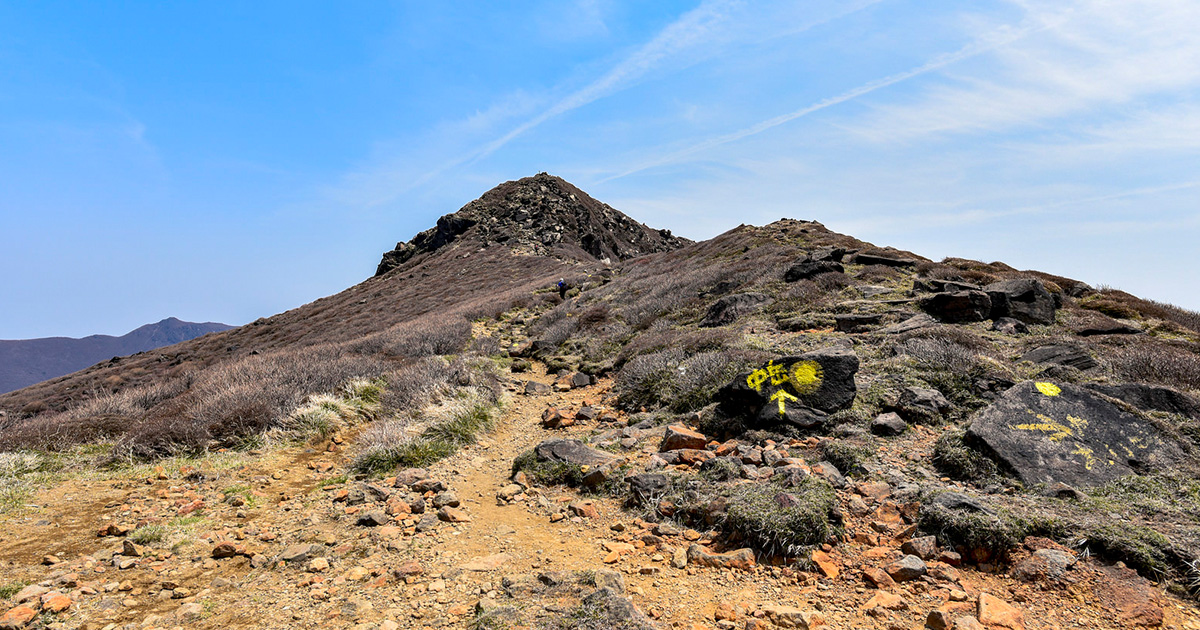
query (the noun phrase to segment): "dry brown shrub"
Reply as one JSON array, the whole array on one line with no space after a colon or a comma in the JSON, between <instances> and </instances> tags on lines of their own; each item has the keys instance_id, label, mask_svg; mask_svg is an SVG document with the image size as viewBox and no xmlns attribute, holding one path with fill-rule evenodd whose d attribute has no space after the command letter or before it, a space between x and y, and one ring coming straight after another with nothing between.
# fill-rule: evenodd
<instances>
[{"instance_id":1,"label":"dry brown shrub","mask_svg":"<svg viewBox=\"0 0 1200 630\"><path fill-rule=\"evenodd\" d=\"M826 292L812 280L801 280L792 284L784 295L785 300L794 301L803 304L818 303L828 296Z\"/></svg>"},{"instance_id":2,"label":"dry brown shrub","mask_svg":"<svg viewBox=\"0 0 1200 630\"><path fill-rule=\"evenodd\" d=\"M947 370L955 372L966 373L978 366L979 360L974 351L949 339L929 338L911 338L896 344L895 349L896 354L912 357L919 364L925 368L938 370Z\"/></svg>"},{"instance_id":3,"label":"dry brown shrub","mask_svg":"<svg viewBox=\"0 0 1200 630\"><path fill-rule=\"evenodd\" d=\"M863 268L857 275L857 279L873 282L890 280L898 278L902 275L897 269L884 265L870 265Z\"/></svg>"},{"instance_id":4,"label":"dry brown shrub","mask_svg":"<svg viewBox=\"0 0 1200 630\"><path fill-rule=\"evenodd\" d=\"M405 412L424 407L439 398L446 390L451 379L457 377L455 371L448 362L439 357L426 357L405 364L387 376L387 385L383 398L383 405L386 412L392 413Z\"/></svg>"},{"instance_id":5,"label":"dry brown shrub","mask_svg":"<svg viewBox=\"0 0 1200 630\"><path fill-rule=\"evenodd\" d=\"M1113 317L1132 319L1153 318L1169 322L1195 332L1200 332L1200 313L1157 301L1142 299L1123 291L1112 289L1102 289L1096 293L1079 300L1080 307L1100 312Z\"/></svg>"},{"instance_id":6,"label":"dry brown shrub","mask_svg":"<svg viewBox=\"0 0 1200 630\"><path fill-rule=\"evenodd\" d=\"M846 274L840 273L825 273L815 277L813 281L821 290L827 293L835 293L847 287L857 284L855 280Z\"/></svg>"},{"instance_id":7,"label":"dry brown shrub","mask_svg":"<svg viewBox=\"0 0 1200 630\"><path fill-rule=\"evenodd\" d=\"M692 330L674 327L665 322L658 322L647 331L635 337L623 347L617 358L617 364L621 365L635 357L670 348L678 349L688 354L724 349L734 346L740 339L740 334L727 329L719 328L700 330Z\"/></svg>"},{"instance_id":8,"label":"dry brown shrub","mask_svg":"<svg viewBox=\"0 0 1200 630\"><path fill-rule=\"evenodd\" d=\"M409 358L449 354L461 351L471 339L471 323L457 312L445 315L432 315L392 326L384 331L370 335L348 346L351 351L366 355L378 355L394 358Z\"/></svg>"},{"instance_id":9,"label":"dry brown shrub","mask_svg":"<svg viewBox=\"0 0 1200 630\"><path fill-rule=\"evenodd\" d=\"M994 347L989 341L961 327L952 325L940 325L919 329L898 336L897 341L904 342L913 339L932 339L957 345L977 353L990 353Z\"/></svg>"},{"instance_id":10,"label":"dry brown shrub","mask_svg":"<svg viewBox=\"0 0 1200 630\"><path fill-rule=\"evenodd\" d=\"M1131 343L1123 347L1114 348L1103 357L1116 376L1124 380L1166 385L1186 390L1200 390L1200 355L1194 350L1156 342Z\"/></svg>"},{"instance_id":11,"label":"dry brown shrub","mask_svg":"<svg viewBox=\"0 0 1200 630\"><path fill-rule=\"evenodd\" d=\"M917 264L915 268L919 276L924 278L950 280L961 280L960 269L941 263L923 261Z\"/></svg>"}]
</instances>

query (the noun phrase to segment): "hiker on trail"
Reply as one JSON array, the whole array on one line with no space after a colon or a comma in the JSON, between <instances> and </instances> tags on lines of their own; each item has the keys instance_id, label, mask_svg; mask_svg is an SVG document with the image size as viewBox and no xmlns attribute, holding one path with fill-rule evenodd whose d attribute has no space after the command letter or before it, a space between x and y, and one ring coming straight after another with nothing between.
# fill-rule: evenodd
<instances>
[{"instance_id":1,"label":"hiker on trail","mask_svg":"<svg viewBox=\"0 0 1200 630\"><path fill-rule=\"evenodd\" d=\"M561 299L565 299L566 294L568 287L563 278L560 278L557 284L557 288Z\"/></svg>"}]
</instances>

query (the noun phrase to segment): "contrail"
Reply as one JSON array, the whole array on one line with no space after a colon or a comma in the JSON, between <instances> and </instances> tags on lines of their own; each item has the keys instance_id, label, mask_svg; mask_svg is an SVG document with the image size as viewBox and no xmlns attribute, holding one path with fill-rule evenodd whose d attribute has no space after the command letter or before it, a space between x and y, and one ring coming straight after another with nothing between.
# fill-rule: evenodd
<instances>
[{"instance_id":1,"label":"contrail","mask_svg":"<svg viewBox=\"0 0 1200 630\"><path fill-rule=\"evenodd\" d=\"M597 184L617 179L655 167L669 164L703 151L749 137L821 110L846 102L875 91L927 73L1006 45L1031 33L1049 26L1019 29L994 40L973 42L957 51L939 56L920 66L867 83L843 93L823 100L798 110L771 118L744 129L712 138L654 160L643 163L633 168L597 181Z\"/></svg>"},{"instance_id":2,"label":"contrail","mask_svg":"<svg viewBox=\"0 0 1200 630\"><path fill-rule=\"evenodd\" d=\"M520 136L554 118L625 89L652 70L665 60L701 43L728 18L727 9L742 3L736 0L718 0L702 4L666 27L653 38L598 79L562 99L541 113L494 140L465 155L450 161L422 175L409 185L409 189L416 187L453 168L485 158ZM885 0L866 0L858 4L826 18L807 23L775 36L791 36L845 17Z\"/></svg>"}]
</instances>

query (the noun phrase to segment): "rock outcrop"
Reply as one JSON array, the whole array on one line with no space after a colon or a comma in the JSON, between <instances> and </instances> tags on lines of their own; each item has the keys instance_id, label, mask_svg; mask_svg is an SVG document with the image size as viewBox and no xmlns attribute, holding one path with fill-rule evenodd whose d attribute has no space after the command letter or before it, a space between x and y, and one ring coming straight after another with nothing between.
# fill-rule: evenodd
<instances>
[{"instance_id":1,"label":"rock outcrop","mask_svg":"<svg viewBox=\"0 0 1200 630\"><path fill-rule=\"evenodd\" d=\"M1128 474L1170 468L1182 459L1180 448L1147 420L1124 411L1085 388L1068 383L1031 382L1015 385L973 419L966 435L967 440L1016 475L1026 484L1060 482L1079 487L1092 487Z\"/></svg>"},{"instance_id":2,"label":"rock outcrop","mask_svg":"<svg viewBox=\"0 0 1200 630\"><path fill-rule=\"evenodd\" d=\"M456 212L439 218L435 227L420 233L407 243L398 243L395 249L384 254L375 275L380 276L420 254L432 252L472 235L480 246L498 242L526 254L557 255L569 258L618 261L656 252L671 251L691 241L672 235L669 230L655 230L596 200L563 179L543 173L534 176L507 182L494 188Z\"/></svg>"},{"instance_id":3,"label":"rock outcrop","mask_svg":"<svg viewBox=\"0 0 1200 630\"><path fill-rule=\"evenodd\" d=\"M850 406L856 395L854 376L859 366L859 360L852 350L841 348L830 348L770 361L759 369L740 375L720 390L714 398L725 417L739 421L742 429L756 429L779 430L788 428L809 428L822 423L827 414Z\"/></svg>"}]
</instances>

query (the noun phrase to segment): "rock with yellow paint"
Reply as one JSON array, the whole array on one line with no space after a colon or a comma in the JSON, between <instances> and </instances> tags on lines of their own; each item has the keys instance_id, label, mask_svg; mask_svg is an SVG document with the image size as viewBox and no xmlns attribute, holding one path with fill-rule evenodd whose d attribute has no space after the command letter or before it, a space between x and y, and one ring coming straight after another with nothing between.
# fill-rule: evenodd
<instances>
[{"instance_id":1,"label":"rock with yellow paint","mask_svg":"<svg viewBox=\"0 0 1200 630\"><path fill-rule=\"evenodd\" d=\"M741 374L717 393L714 400L719 403L718 412L725 421L724 430L733 434L752 429L763 429L785 433L820 425L829 413L850 407L856 395L854 376L859 367L859 359L850 348L837 347L819 350L800 355L774 359L754 370Z\"/></svg>"},{"instance_id":2,"label":"rock with yellow paint","mask_svg":"<svg viewBox=\"0 0 1200 630\"><path fill-rule=\"evenodd\" d=\"M1095 486L1125 475L1171 467L1182 460L1184 454L1176 443L1147 420L1127 412L1089 390L1069 383L1042 381L1031 381L1015 385L972 419L966 441L1017 475L1025 484L1061 482L1078 487Z\"/></svg>"}]
</instances>

